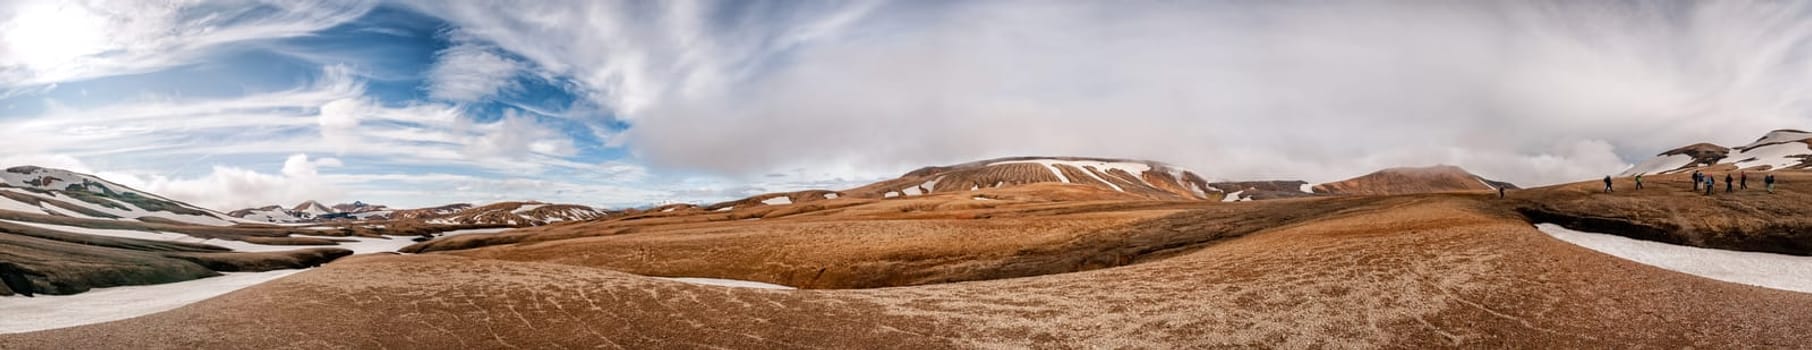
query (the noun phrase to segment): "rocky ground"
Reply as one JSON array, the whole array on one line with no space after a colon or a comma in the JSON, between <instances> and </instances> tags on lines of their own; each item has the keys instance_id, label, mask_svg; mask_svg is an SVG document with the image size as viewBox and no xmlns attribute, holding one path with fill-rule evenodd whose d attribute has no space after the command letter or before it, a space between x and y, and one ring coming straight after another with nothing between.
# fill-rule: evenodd
<instances>
[{"instance_id":1,"label":"rocky ground","mask_svg":"<svg viewBox=\"0 0 1812 350\"><path fill-rule=\"evenodd\" d=\"M1789 208L1798 194L1662 199L1679 192L1657 176L1650 192L1589 193L1590 183L1513 192L1508 200L1481 193L1315 198L1239 203L1132 201L978 200L966 194L897 200L825 201L813 209L687 210L450 239L413 247L427 254L348 258L299 274L164 313L115 322L0 337L0 348L717 348L1093 348L1285 347L1290 348L1450 347L1587 348L1793 348L1812 342L1812 295L1720 282L1630 262L1560 241L1533 229L1526 212L1575 218L1620 217L1657 227L1668 221L1687 229L1743 228L1750 216ZM744 279L821 289L771 290L692 285L623 273ZM1639 213L1658 203L1682 203L1670 209L1739 219L1696 221ZM1788 184L1812 180L1793 174Z\"/></svg>"}]
</instances>

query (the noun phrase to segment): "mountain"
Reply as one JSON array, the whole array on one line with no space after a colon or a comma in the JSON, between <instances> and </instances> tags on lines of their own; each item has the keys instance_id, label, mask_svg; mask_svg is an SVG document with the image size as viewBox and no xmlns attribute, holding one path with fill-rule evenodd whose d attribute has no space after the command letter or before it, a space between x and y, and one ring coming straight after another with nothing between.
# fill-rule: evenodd
<instances>
[{"instance_id":1,"label":"mountain","mask_svg":"<svg viewBox=\"0 0 1812 350\"><path fill-rule=\"evenodd\" d=\"M1517 189L1515 185L1505 182L1490 180L1471 173L1459 167L1443 165L1417 168L1391 168L1343 181L1314 185L1311 189L1316 193L1347 195L1389 195L1423 193L1481 191L1495 191L1500 187L1508 189Z\"/></svg>"},{"instance_id":2,"label":"mountain","mask_svg":"<svg viewBox=\"0 0 1812 350\"><path fill-rule=\"evenodd\" d=\"M1262 200L1307 197L1319 195L1312 190L1312 185L1305 181L1295 180L1285 181L1253 181L1219 182L1211 183L1210 186L1225 191L1230 191L1223 200L1228 202L1237 201Z\"/></svg>"},{"instance_id":3,"label":"mountain","mask_svg":"<svg viewBox=\"0 0 1812 350\"><path fill-rule=\"evenodd\" d=\"M1656 157L1638 163L1620 173L1620 176L1632 176L1640 174L1671 174L1706 168L1727 166L1732 170L1764 171L1812 168L1812 133L1788 128L1769 132L1750 144L1737 147L1726 147L1708 143L1700 143L1686 146L1660 153Z\"/></svg>"},{"instance_id":4,"label":"mountain","mask_svg":"<svg viewBox=\"0 0 1812 350\"><path fill-rule=\"evenodd\" d=\"M296 212L306 213L315 216L339 212L329 206L325 205L313 200L308 200L290 209Z\"/></svg>"},{"instance_id":5,"label":"mountain","mask_svg":"<svg viewBox=\"0 0 1812 350\"><path fill-rule=\"evenodd\" d=\"M0 210L6 210L80 218L111 219L126 219L147 222L178 223L215 226L230 226L237 223L228 215L117 184L94 176L65 170L28 166L17 166L0 171Z\"/></svg>"},{"instance_id":6,"label":"mountain","mask_svg":"<svg viewBox=\"0 0 1812 350\"><path fill-rule=\"evenodd\" d=\"M283 207L276 205L264 206L266 207L242 209L231 211L226 214L230 216L246 220L258 222L279 223L291 223L308 222L314 220L316 215Z\"/></svg>"},{"instance_id":7,"label":"mountain","mask_svg":"<svg viewBox=\"0 0 1812 350\"><path fill-rule=\"evenodd\" d=\"M606 216L606 212L585 206L565 204L553 204L537 202L501 202L483 206L461 210L451 214L425 219L426 223L444 225L498 225L521 226L538 226L557 222L590 220Z\"/></svg>"},{"instance_id":8,"label":"mountain","mask_svg":"<svg viewBox=\"0 0 1812 350\"><path fill-rule=\"evenodd\" d=\"M906 197L940 193L962 192L1045 183L1087 186L1149 199L1178 200L1212 200L1222 198L1223 192L1210 186L1207 181L1193 171L1154 161L1074 157L1010 157L951 165L921 168L894 179L833 193L816 193L827 199L843 196L859 198L883 198ZM809 199L791 195L792 200Z\"/></svg>"},{"instance_id":9,"label":"mountain","mask_svg":"<svg viewBox=\"0 0 1812 350\"><path fill-rule=\"evenodd\" d=\"M456 213L465 210L473 208L475 205L464 203L455 203L436 207L396 210L390 213L387 218L393 220L424 220Z\"/></svg>"}]
</instances>

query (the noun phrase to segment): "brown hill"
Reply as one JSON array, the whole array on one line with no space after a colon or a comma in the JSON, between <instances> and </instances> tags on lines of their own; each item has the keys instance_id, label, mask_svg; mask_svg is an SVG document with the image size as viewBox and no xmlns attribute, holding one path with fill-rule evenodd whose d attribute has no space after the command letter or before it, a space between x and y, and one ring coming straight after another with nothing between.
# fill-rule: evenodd
<instances>
[{"instance_id":1,"label":"brown hill","mask_svg":"<svg viewBox=\"0 0 1812 350\"><path fill-rule=\"evenodd\" d=\"M926 167L908 173L898 178L837 192L841 195L859 198L883 198L906 197L935 193L962 192L1040 183L1057 183L1095 187L1152 199L1171 200L1218 200L1222 193L1208 185L1207 181L1192 171L1154 161L1075 157L1009 157L945 166Z\"/></svg>"},{"instance_id":2,"label":"brown hill","mask_svg":"<svg viewBox=\"0 0 1812 350\"><path fill-rule=\"evenodd\" d=\"M553 204L537 202L500 202L466 209L450 214L425 218L422 222L437 225L494 225L517 226L536 226L559 222L580 221L604 217L608 213L587 206L564 204Z\"/></svg>"},{"instance_id":3,"label":"brown hill","mask_svg":"<svg viewBox=\"0 0 1812 350\"><path fill-rule=\"evenodd\" d=\"M1515 189L1515 185L1504 182L1490 180L1470 173L1459 167L1445 165L1419 168L1393 168L1342 181L1317 185L1312 189L1316 193L1355 195L1390 195L1424 193L1487 191L1494 191L1498 188Z\"/></svg>"}]
</instances>

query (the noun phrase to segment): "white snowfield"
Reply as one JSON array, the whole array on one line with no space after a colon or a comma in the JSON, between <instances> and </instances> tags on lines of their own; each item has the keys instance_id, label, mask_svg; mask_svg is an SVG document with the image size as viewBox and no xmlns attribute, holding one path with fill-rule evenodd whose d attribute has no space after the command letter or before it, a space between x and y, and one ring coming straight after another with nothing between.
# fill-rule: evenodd
<instances>
[{"instance_id":1,"label":"white snowfield","mask_svg":"<svg viewBox=\"0 0 1812 350\"><path fill-rule=\"evenodd\" d=\"M303 271L303 269L249 273L225 273L221 276L166 284L99 288L75 295L49 295L0 297L0 310L6 311L0 319L0 334L16 333L77 326L125 319L170 310ZM320 247L333 247L353 250L356 254L394 252L415 242L406 237L376 238L352 238L358 241L334 246L272 246L225 240L204 240L180 234L121 230L107 230L21 222L16 223L81 234L209 244L241 251L278 251ZM452 230L441 234L439 238L461 235L502 232L508 228Z\"/></svg>"},{"instance_id":2,"label":"white snowfield","mask_svg":"<svg viewBox=\"0 0 1812 350\"><path fill-rule=\"evenodd\" d=\"M1812 155L1812 144L1797 142L1790 142L1757 147L1744 152L1734 152L1721 163L1734 162L1739 169L1745 169L1763 166L1767 166L1771 169L1780 169L1801 164L1805 158L1795 158L1790 156L1801 156Z\"/></svg>"},{"instance_id":3,"label":"white snowfield","mask_svg":"<svg viewBox=\"0 0 1812 350\"><path fill-rule=\"evenodd\" d=\"M763 205L789 205L793 203L789 197L782 195L784 196L777 196L760 201Z\"/></svg>"},{"instance_id":4,"label":"white snowfield","mask_svg":"<svg viewBox=\"0 0 1812 350\"><path fill-rule=\"evenodd\" d=\"M1717 164L1732 164L1739 169L1756 169L1766 166L1769 170L1780 169L1800 165L1807 162L1806 156L1812 156L1812 144L1801 142L1812 138L1812 133L1787 130L1778 130L1769 133L1755 142L1739 147L1732 148L1725 158L1718 160ZM1637 163L1619 174L1619 176L1632 176L1642 174L1662 174L1692 165L1693 157L1685 155L1670 155L1650 159Z\"/></svg>"},{"instance_id":5,"label":"white snowfield","mask_svg":"<svg viewBox=\"0 0 1812 350\"><path fill-rule=\"evenodd\" d=\"M151 217L192 224L212 226L227 226L236 225L239 221L252 222L247 220L228 220L229 216L205 209L189 206L189 208L207 213L214 216L186 215L163 211L148 211L129 204L112 201L121 207L129 208L125 210L105 206L54 193L50 194L40 194L12 188L0 188L0 191L7 191L42 198L52 199L91 210L128 219L135 219ZM79 213L49 204L41 204L39 211L48 211L63 215L80 218L105 219ZM20 210L28 212L35 212L28 210Z\"/></svg>"},{"instance_id":6,"label":"white snowfield","mask_svg":"<svg viewBox=\"0 0 1812 350\"><path fill-rule=\"evenodd\" d=\"M1300 192L1313 194L1314 192L1313 188L1317 185L1310 183L1305 183L1299 187Z\"/></svg>"},{"instance_id":7,"label":"white snowfield","mask_svg":"<svg viewBox=\"0 0 1812 350\"><path fill-rule=\"evenodd\" d=\"M787 290L793 290L797 288L787 286L760 282L739 280L708 278L680 277L653 277L659 279L701 285L764 289Z\"/></svg>"},{"instance_id":8,"label":"white snowfield","mask_svg":"<svg viewBox=\"0 0 1812 350\"><path fill-rule=\"evenodd\" d=\"M521 215L542 207L546 207L546 204L523 204L516 209L512 211L512 214L516 214Z\"/></svg>"},{"instance_id":9,"label":"white snowfield","mask_svg":"<svg viewBox=\"0 0 1812 350\"><path fill-rule=\"evenodd\" d=\"M1626 177L1640 175L1660 174L1665 172L1682 168L1688 166L1693 162L1694 158L1690 156L1682 154L1676 154L1663 157L1654 158L1638 163L1619 174L1619 177Z\"/></svg>"},{"instance_id":10,"label":"white snowfield","mask_svg":"<svg viewBox=\"0 0 1812 350\"><path fill-rule=\"evenodd\" d=\"M1812 257L1806 257L1767 253L1734 251L1693 247L1639 240L1614 235L1576 231L1552 224L1536 224L1540 231L1567 242L1614 256L1661 268L1727 282L1806 293L1812 293Z\"/></svg>"},{"instance_id":11,"label":"white snowfield","mask_svg":"<svg viewBox=\"0 0 1812 350\"><path fill-rule=\"evenodd\" d=\"M293 274L302 270L277 270L257 273L226 273L220 276L167 284L100 288L73 295L52 295L0 297L0 310L5 310L5 316L0 318L0 334L17 333L77 326L126 319L169 310Z\"/></svg>"},{"instance_id":12,"label":"white snowfield","mask_svg":"<svg viewBox=\"0 0 1812 350\"><path fill-rule=\"evenodd\" d=\"M261 252L284 251L312 248L338 248L351 250L356 254L395 252L407 246L415 243L411 237L393 236L383 238L357 237L302 236L349 241L331 245L265 245L225 239L203 239L179 233L129 230L99 229L71 226L0 220L6 222L66 232L102 236L203 244L227 248L237 252ZM493 228L491 229L476 229L458 230L441 233L438 237L443 237L469 234L501 232L508 228Z\"/></svg>"}]
</instances>

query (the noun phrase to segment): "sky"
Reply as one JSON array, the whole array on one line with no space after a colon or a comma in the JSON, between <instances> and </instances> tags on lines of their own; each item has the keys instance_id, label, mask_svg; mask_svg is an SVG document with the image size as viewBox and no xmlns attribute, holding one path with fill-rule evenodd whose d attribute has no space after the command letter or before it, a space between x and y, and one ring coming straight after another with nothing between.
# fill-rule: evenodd
<instances>
[{"instance_id":1,"label":"sky","mask_svg":"<svg viewBox=\"0 0 1812 350\"><path fill-rule=\"evenodd\" d=\"M1021 155L1086 156L1157 160L1183 166L1212 179L1334 181L1389 167L1449 164L1525 186L1571 182L1611 174L1667 149L1695 142L1744 145L1772 129L1812 127L1812 9L1808 2L1740 1L786 1L328 0L0 1L0 164L66 168L219 210L318 200L420 207L450 203L531 200L613 207L723 200L776 191L849 188L926 166Z\"/></svg>"}]
</instances>

